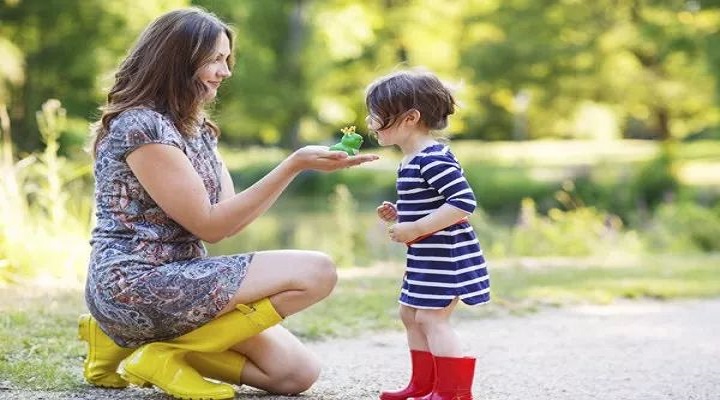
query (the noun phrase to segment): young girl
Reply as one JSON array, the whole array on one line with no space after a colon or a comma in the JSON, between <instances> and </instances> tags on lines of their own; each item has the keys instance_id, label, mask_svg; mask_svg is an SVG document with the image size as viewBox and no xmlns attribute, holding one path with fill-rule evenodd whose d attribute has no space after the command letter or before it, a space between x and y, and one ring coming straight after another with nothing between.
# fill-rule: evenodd
<instances>
[{"instance_id":1,"label":"young girl","mask_svg":"<svg viewBox=\"0 0 720 400\"><path fill-rule=\"evenodd\" d=\"M448 147L434 139L430 132L446 128L448 116L454 113L455 100L449 90L430 72L402 71L381 78L369 86L365 97L369 114L367 121L369 129L377 133L379 144L383 146L397 145L404 155L398 170L397 203L383 202L377 209L378 216L384 221L396 223L388 228L390 239L407 244L407 263L400 296L400 315L406 330L412 365L412 373L409 384L403 390L381 393L380 400L402 400L413 398L428 400L471 400L475 358L463 356L460 342L448 319L459 300L471 306L489 302L489 280L483 253L473 230L467 219L476 207L475 197L464 176L462 168Z\"/></svg>"}]
</instances>

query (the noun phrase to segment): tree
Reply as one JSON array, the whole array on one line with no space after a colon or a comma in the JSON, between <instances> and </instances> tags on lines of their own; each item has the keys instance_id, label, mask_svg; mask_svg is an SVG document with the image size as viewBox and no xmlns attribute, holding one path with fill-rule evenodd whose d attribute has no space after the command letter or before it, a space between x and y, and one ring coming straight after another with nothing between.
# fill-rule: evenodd
<instances>
[{"instance_id":1,"label":"tree","mask_svg":"<svg viewBox=\"0 0 720 400\"><path fill-rule=\"evenodd\" d=\"M474 121L482 130L489 130L493 137L502 137L504 132L512 131L512 115L517 112L515 98L523 90L531 93L529 137L556 136L573 136L569 119L583 99L611 106L619 120L640 125L644 135L664 140L673 137L683 137L689 133L718 123L714 94L706 89L715 83L704 48L707 36L717 31L718 15L715 10L701 9L686 1L602 0L581 4L577 1L540 1L515 0L506 2L490 1L472 6L465 22L477 32L463 49L463 62L474 71L474 81L480 81L477 100L492 111Z\"/></svg>"},{"instance_id":2,"label":"tree","mask_svg":"<svg viewBox=\"0 0 720 400\"><path fill-rule=\"evenodd\" d=\"M6 97L15 129L15 142L21 150L30 151L37 149L42 145L35 120L35 112L47 98L61 98L69 115L82 121L96 119L96 109L103 99L103 85L109 86L111 82L103 79L112 71L123 54L139 31L149 20L170 7L182 5L187 2L176 0L133 0L120 3L99 0L69 1L20 0L0 3L0 19L3 23L0 33L0 47L15 49L13 59L24 62L22 79L9 80L7 74L5 81L9 83ZM79 135L85 135L86 123L81 123L83 131Z\"/></svg>"}]
</instances>

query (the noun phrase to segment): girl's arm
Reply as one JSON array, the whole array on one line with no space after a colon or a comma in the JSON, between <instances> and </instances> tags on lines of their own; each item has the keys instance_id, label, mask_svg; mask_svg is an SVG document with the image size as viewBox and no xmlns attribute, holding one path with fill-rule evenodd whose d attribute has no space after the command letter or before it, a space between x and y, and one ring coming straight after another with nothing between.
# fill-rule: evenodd
<instances>
[{"instance_id":1,"label":"girl's arm","mask_svg":"<svg viewBox=\"0 0 720 400\"><path fill-rule=\"evenodd\" d=\"M470 213L447 203L445 203L435 211L413 222L414 223L419 234L416 236L436 232L454 224L463 218L472 214Z\"/></svg>"},{"instance_id":2,"label":"girl's arm","mask_svg":"<svg viewBox=\"0 0 720 400\"><path fill-rule=\"evenodd\" d=\"M388 230L390 238L394 241L407 243L441 230L458 222L463 218L471 214L450 204L445 203L435 211L415 221L399 223L391 226Z\"/></svg>"}]
</instances>

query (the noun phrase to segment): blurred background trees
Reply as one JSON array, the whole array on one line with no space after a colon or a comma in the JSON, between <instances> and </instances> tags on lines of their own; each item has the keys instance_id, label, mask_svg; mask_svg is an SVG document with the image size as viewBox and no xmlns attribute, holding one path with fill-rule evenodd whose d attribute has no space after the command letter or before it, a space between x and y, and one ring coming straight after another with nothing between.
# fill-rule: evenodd
<instances>
[{"instance_id":1,"label":"blurred background trees","mask_svg":"<svg viewBox=\"0 0 720 400\"><path fill-rule=\"evenodd\" d=\"M364 88L376 78L400 67L427 66L455 88L460 105L447 130L481 205L472 221L493 256L590 255L612 252L720 251L720 137L720 0L241 0L0 0L0 266L0 283L21 271L43 270L64 251L73 276L81 276L92 222L91 162L84 150L90 123L96 120L116 67L146 24L162 13L177 7L200 6L229 22L236 32L236 67L210 111L222 128L222 150L239 191L257 180L290 151L307 143L333 144L343 126L354 125L366 136ZM374 148L384 159L369 166L331 174L307 173L300 176L273 210L233 240L210 249L218 253L282 247L319 248L350 264L363 264L386 258L402 259L402 250L387 243L372 211L377 203L394 197L395 152ZM55 250L35 251L18 243L31 243L40 236L44 243L60 243ZM339 220L351 226L321 232L317 226L336 226ZM368 137L363 149L370 150L377 142ZM356 250L351 256L342 252L351 242ZM65 241L53 240L59 230L65 232ZM68 221L78 222L69 237ZM63 121L53 125L48 136L48 121Z\"/></svg>"},{"instance_id":2,"label":"blurred background trees","mask_svg":"<svg viewBox=\"0 0 720 400\"><path fill-rule=\"evenodd\" d=\"M22 152L36 150L42 145L33 114L47 98L61 98L69 117L67 141L77 145L85 139L87 121L94 120L115 68L141 29L154 17L172 8L196 4L232 23L237 33L237 65L234 77L224 86L214 112L222 125L227 143L277 145L292 149L304 143L328 140L342 125L364 126L363 88L376 77L400 66L426 66L456 85L463 104L449 131L460 138L494 140L625 137L666 140L696 135L717 137L719 117L717 108L720 10L716 2L695 0L601 0L590 2L575 0L372 0L361 2L346 0L243 1L223 0L130 0L111 2L96 0L3 0L0 6L0 102L8 104L15 133L13 141Z\"/></svg>"}]
</instances>

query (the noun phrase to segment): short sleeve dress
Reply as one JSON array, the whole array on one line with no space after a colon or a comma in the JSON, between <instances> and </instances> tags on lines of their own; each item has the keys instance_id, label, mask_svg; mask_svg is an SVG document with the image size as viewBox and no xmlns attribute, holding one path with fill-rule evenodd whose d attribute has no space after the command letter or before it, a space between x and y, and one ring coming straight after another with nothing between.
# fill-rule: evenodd
<instances>
[{"instance_id":1,"label":"short sleeve dress","mask_svg":"<svg viewBox=\"0 0 720 400\"><path fill-rule=\"evenodd\" d=\"M401 304L415 308L428 309L438 309L446 307L456 298L469 305L478 305L490 302L490 282L484 255L472 226L466 221L461 221L408 245L406 269L399 300ZM464 176L462 168L448 146L437 143L424 149L398 170L397 189L398 199L396 204L399 222L415 221L433 212L446 203L472 214L476 206L475 196Z\"/></svg>"},{"instance_id":2,"label":"short sleeve dress","mask_svg":"<svg viewBox=\"0 0 720 400\"><path fill-rule=\"evenodd\" d=\"M184 152L203 181L211 203L217 203L220 192L221 163L216 154L217 141L208 128L201 128L191 137L182 136L168 117L149 109L139 108L124 111L112 120L108 134L99 141L94 168L95 179L96 223L90 242L92 247L85 292L86 305L101 327L119 346L134 347L150 342L167 340L184 334L210 321L227 305L245 277L252 254L209 257L200 239L173 220L158 206L143 188L127 164L126 156L142 145L156 143L176 147Z\"/></svg>"}]
</instances>

